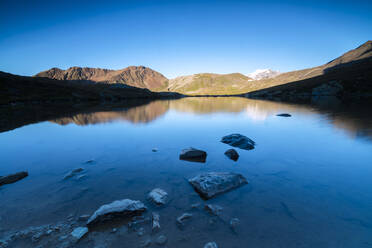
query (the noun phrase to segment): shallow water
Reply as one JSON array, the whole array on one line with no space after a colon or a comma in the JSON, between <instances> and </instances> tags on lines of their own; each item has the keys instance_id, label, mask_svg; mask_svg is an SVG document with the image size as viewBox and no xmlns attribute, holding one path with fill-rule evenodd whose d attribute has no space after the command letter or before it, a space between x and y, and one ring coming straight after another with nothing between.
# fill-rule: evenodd
<instances>
[{"instance_id":1,"label":"shallow water","mask_svg":"<svg viewBox=\"0 0 372 248\"><path fill-rule=\"evenodd\" d=\"M135 232L125 231L127 220L120 220L92 231L74 246L79 247L139 247L141 242L164 234L168 237L167 247L203 247L208 241L214 241L221 247L372 247L372 118L363 107L326 108L237 98L185 98L177 100L152 102L141 105L122 108L115 107L115 111L84 112L24 126L0 133L0 176L27 169L30 175L21 181L0 187L0 235L34 226L63 222L71 215L77 217L84 214L91 214L100 206L118 199L128 198L143 201L149 208L145 215L149 217L152 211L160 212L161 231L153 235L149 224L144 224L145 234L141 237ZM202 207L191 209L193 203L205 203L194 191L186 179L208 171L230 171L243 174L250 183L206 202L223 206L220 217L210 216ZM220 142L221 137L232 133L240 133L254 140L257 144L256 149L248 151L237 149L240 156L237 162L228 159L223 153L232 147ZM206 163L196 163L178 160L180 150L191 146L208 152ZM146 200L147 192L158 186L169 193L170 201L165 207L157 208ZM175 219L185 212L193 213L193 217L182 230L178 228ZM84 178L63 180L65 174L78 167L84 168ZM236 233L229 228L230 218L239 218L240 223ZM26 241L17 245L28 247L38 247L38 242ZM290 113L292 117L277 117L278 113ZM110 233L113 227L119 228L120 232ZM151 247L161 247L153 243Z\"/></svg>"}]
</instances>

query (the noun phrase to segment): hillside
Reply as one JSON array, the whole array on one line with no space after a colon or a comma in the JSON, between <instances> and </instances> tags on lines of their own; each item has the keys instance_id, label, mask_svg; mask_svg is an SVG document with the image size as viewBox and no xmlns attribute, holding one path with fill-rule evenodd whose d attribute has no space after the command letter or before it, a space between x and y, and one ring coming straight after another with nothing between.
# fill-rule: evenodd
<instances>
[{"instance_id":1,"label":"hillside","mask_svg":"<svg viewBox=\"0 0 372 248\"><path fill-rule=\"evenodd\" d=\"M41 72L35 75L35 77L43 77L60 80L89 80L95 82L111 84L123 84L139 88L145 88L157 92L162 91L166 91L168 86L168 79L161 74L149 68L142 66L132 66L119 70L113 70L97 68L79 67L71 67L66 70L62 70L58 68L53 68L49 70Z\"/></svg>"},{"instance_id":2,"label":"hillside","mask_svg":"<svg viewBox=\"0 0 372 248\"><path fill-rule=\"evenodd\" d=\"M296 99L299 98L308 98L312 96L327 95L341 95L345 97L372 97L372 41L368 41L362 45L321 66L308 69L284 73L272 79L261 80L257 82L257 87L247 90L249 96L258 97L262 96L269 97L280 97Z\"/></svg>"},{"instance_id":3,"label":"hillside","mask_svg":"<svg viewBox=\"0 0 372 248\"><path fill-rule=\"evenodd\" d=\"M217 95L232 94L236 94L241 93L243 89L249 82L250 78L242 74L238 73L226 74L222 74L203 73L185 76L178 77L169 81L169 90L171 91L183 93L190 95L205 95L212 94Z\"/></svg>"},{"instance_id":4,"label":"hillside","mask_svg":"<svg viewBox=\"0 0 372 248\"><path fill-rule=\"evenodd\" d=\"M364 61L364 67L358 67L356 64L361 61L369 60L372 56L372 41L368 41L362 45L323 65L311 68L283 73L271 78L257 80L253 80L239 73L220 75L222 74L214 74L206 73L180 77L170 80L169 85L169 90L190 95L229 95L240 94L258 91L264 89L287 84L291 82L297 82L302 80L311 79L320 80L316 77L329 73L333 70L341 70L345 67L354 67L353 72L348 76L363 74L367 69L372 70ZM343 74L334 74L333 79L337 79L337 76L347 76ZM318 85L322 83L318 81L319 82L312 82L312 85Z\"/></svg>"},{"instance_id":5,"label":"hillside","mask_svg":"<svg viewBox=\"0 0 372 248\"><path fill-rule=\"evenodd\" d=\"M142 89L124 85L114 85L101 83L85 80L59 80L37 77L31 77L19 76L3 72L0 72L0 105L3 104L27 102L37 103L44 102L44 103L74 101L116 101L122 99L177 97L178 95L173 93L163 92L162 93L152 92L147 89Z\"/></svg>"}]
</instances>

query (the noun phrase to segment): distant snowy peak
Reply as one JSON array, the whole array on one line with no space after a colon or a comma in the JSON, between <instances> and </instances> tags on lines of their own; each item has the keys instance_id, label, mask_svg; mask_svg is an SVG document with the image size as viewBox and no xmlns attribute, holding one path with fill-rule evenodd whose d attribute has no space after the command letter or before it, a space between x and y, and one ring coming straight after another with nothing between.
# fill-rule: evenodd
<instances>
[{"instance_id":1,"label":"distant snowy peak","mask_svg":"<svg viewBox=\"0 0 372 248\"><path fill-rule=\"evenodd\" d=\"M248 74L249 77L255 80L259 80L263 79L272 78L280 74L280 72L279 71L275 71L270 69L257 69L255 72Z\"/></svg>"}]
</instances>

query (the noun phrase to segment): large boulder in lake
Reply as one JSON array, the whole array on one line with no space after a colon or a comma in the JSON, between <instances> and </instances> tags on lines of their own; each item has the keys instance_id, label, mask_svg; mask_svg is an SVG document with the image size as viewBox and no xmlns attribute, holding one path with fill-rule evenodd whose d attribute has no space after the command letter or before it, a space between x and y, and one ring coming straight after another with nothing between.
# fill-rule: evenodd
<instances>
[{"instance_id":1,"label":"large boulder in lake","mask_svg":"<svg viewBox=\"0 0 372 248\"><path fill-rule=\"evenodd\" d=\"M198 192L201 197L205 199L209 199L215 196L239 187L248 183L246 179L240 174L229 172L210 172L208 173L204 173L190 179L189 178L189 183L192 185L196 192Z\"/></svg>"},{"instance_id":2,"label":"large boulder in lake","mask_svg":"<svg viewBox=\"0 0 372 248\"><path fill-rule=\"evenodd\" d=\"M255 145L255 142L247 137L243 135L239 134L233 134L229 135L222 137L221 142L227 144L232 145L230 146L237 147L242 149L249 150L254 149Z\"/></svg>"},{"instance_id":3,"label":"large boulder in lake","mask_svg":"<svg viewBox=\"0 0 372 248\"><path fill-rule=\"evenodd\" d=\"M180 156L178 157L182 160L185 160L193 162L203 162L203 164L206 160L207 154L205 151L200 150L190 147L191 148L184 149L182 150Z\"/></svg>"},{"instance_id":4,"label":"large boulder in lake","mask_svg":"<svg viewBox=\"0 0 372 248\"><path fill-rule=\"evenodd\" d=\"M0 186L7 184L10 184L18 181L28 176L28 172L19 172L17 173L5 176L0 176Z\"/></svg>"},{"instance_id":5,"label":"large boulder in lake","mask_svg":"<svg viewBox=\"0 0 372 248\"><path fill-rule=\"evenodd\" d=\"M138 215L147 210L146 206L140 201L137 201L129 199L124 199L122 200L118 200L113 202L109 204L103 205L97 210L94 213L87 221L87 225L92 225L100 222L104 222L108 220L110 220L115 217L126 217L136 215Z\"/></svg>"}]
</instances>

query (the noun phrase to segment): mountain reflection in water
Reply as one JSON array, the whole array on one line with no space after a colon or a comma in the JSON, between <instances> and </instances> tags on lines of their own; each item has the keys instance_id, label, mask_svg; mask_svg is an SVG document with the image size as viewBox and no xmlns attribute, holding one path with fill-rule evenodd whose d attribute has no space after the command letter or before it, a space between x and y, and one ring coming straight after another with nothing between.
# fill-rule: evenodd
<instances>
[{"instance_id":1,"label":"mountain reflection in water","mask_svg":"<svg viewBox=\"0 0 372 248\"><path fill-rule=\"evenodd\" d=\"M328 108L312 105L303 105L250 99L238 97L189 97L176 100L161 100L153 101L143 105L123 109L117 108L111 111L101 111L86 113L79 113L71 116L55 119L50 121L63 125L73 123L77 125L84 125L104 123L120 121L128 121L134 123L148 123L153 121L165 114L171 110L199 115L222 112L229 113L244 113L255 121L264 121L269 117L282 112L305 114L313 113L320 114L330 123L336 128L340 129L346 132L349 136L357 138L367 138L372 139L372 119L369 113L368 106L358 105L347 106L341 105Z\"/></svg>"}]
</instances>

